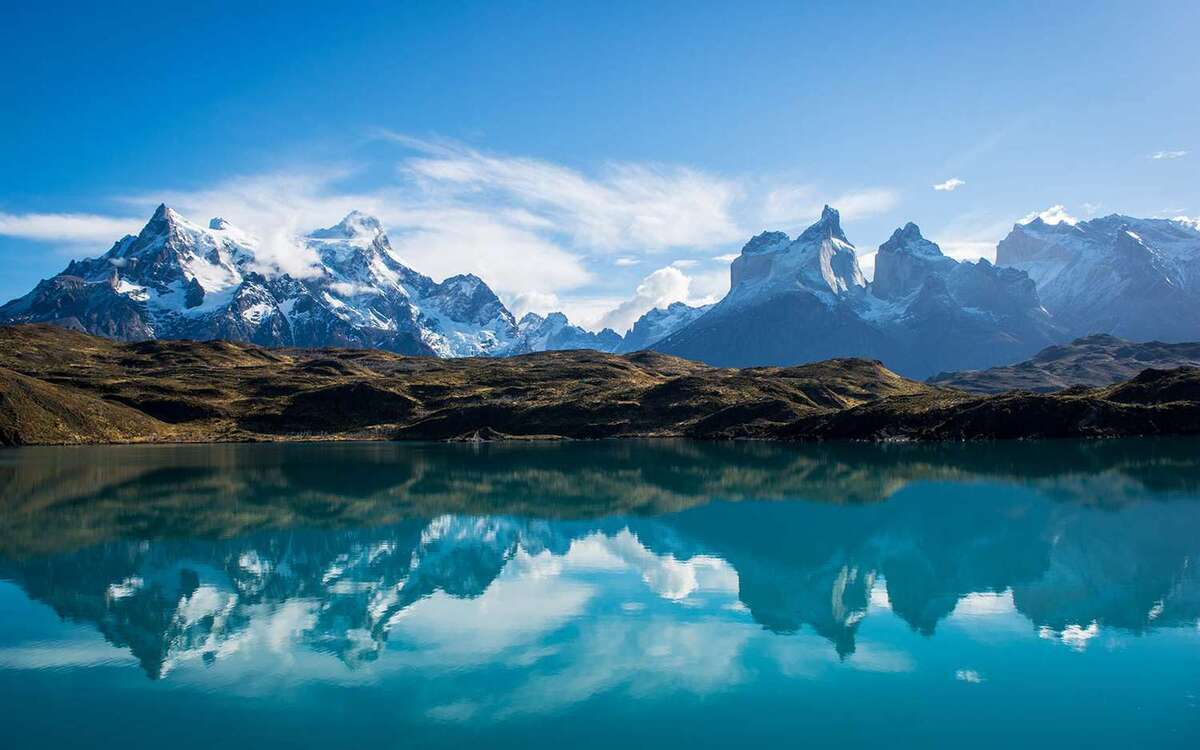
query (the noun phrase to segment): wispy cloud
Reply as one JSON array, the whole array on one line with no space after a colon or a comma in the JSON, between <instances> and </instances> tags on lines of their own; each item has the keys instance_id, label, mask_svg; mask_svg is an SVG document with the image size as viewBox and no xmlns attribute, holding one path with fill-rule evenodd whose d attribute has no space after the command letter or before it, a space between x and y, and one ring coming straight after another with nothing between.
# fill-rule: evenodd
<instances>
[{"instance_id":1,"label":"wispy cloud","mask_svg":"<svg viewBox=\"0 0 1200 750\"><path fill-rule=\"evenodd\" d=\"M966 184L964 180L954 177L932 186L933 190L944 192L951 192Z\"/></svg>"},{"instance_id":2,"label":"wispy cloud","mask_svg":"<svg viewBox=\"0 0 1200 750\"><path fill-rule=\"evenodd\" d=\"M1149 158L1153 160L1172 160L1184 157L1189 154L1189 150L1160 150L1149 155Z\"/></svg>"},{"instance_id":3,"label":"wispy cloud","mask_svg":"<svg viewBox=\"0 0 1200 750\"><path fill-rule=\"evenodd\" d=\"M621 267L628 267L640 264L640 259L624 256L623 257L619 257L614 260L614 265Z\"/></svg>"},{"instance_id":4,"label":"wispy cloud","mask_svg":"<svg viewBox=\"0 0 1200 750\"><path fill-rule=\"evenodd\" d=\"M0 213L0 235L39 241L104 245L105 249L124 235L137 233L145 222L141 219L112 217L90 214L66 213L37 213L15 214Z\"/></svg>"},{"instance_id":5,"label":"wispy cloud","mask_svg":"<svg viewBox=\"0 0 1200 750\"><path fill-rule=\"evenodd\" d=\"M789 184L770 189L763 200L760 227L777 228L792 230L806 226L819 217L823 206L827 204L838 209L843 221L850 221L886 213L899 205L899 194L893 189L880 187L868 188L831 195L811 185Z\"/></svg>"},{"instance_id":6,"label":"wispy cloud","mask_svg":"<svg viewBox=\"0 0 1200 750\"><path fill-rule=\"evenodd\" d=\"M634 246L653 252L672 248L713 246L739 238L742 232L733 216L733 205L742 192L739 182L688 168L624 163L609 164L594 177L557 164L530 158L492 155L458 144L426 141L392 133L392 138L420 154L401 163L401 171L443 198L477 205L521 207L545 218L559 231L569 236L575 244L602 251L619 251Z\"/></svg>"},{"instance_id":7,"label":"wispy cloud","mask_svg":"<svg viewBox=\"0 0 1200 750\"><path fill-rule=\"evenodd\" d=\"M1077 219L1070 215L1064 205L1060 204L1056 204L1042 211L1035 211L1025 215L1017 222L1020 224L1027 224L1039 218L1047 224L1054 224L1065 223L1071 225L1077 224Z\"/></svg>"}]
</instances>

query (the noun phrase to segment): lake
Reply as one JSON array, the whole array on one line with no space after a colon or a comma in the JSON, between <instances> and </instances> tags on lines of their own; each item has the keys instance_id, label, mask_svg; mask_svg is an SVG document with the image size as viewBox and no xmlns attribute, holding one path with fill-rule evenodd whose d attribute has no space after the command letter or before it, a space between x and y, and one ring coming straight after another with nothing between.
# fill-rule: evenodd
<instances>
[{"instance_id":1,"label":"lake","mask_svg":"<svg viewBox=\"0 0 1200 750\"><path fill-rule=\"evenodd\" d=\"M712 444L677 441L452 445L386 443L45 448L0 451L0 712L6 748L370 748L558 745L572 747L888 746L1193 747L1200 745L1200 449L1196 441L1146 440L968 445Z\"/></svg>"}]
</instances>

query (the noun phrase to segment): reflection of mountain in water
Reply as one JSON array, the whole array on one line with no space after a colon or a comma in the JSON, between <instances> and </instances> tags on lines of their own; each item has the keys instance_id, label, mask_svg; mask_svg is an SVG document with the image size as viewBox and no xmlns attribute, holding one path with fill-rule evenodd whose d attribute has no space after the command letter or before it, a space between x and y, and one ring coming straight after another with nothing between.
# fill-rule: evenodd
<instances>
[{"instance_id":1,"label":"reflection of mountain in water","mask_svg":"<svg viewBox=\"0 0 1200 750\"><path fill-rule=\"evenodd\" d=\"M602 541L660 597L687 598L689 563L727 568L740 601L760 625L781 635L812 628L844 655L854 652L858 626L878 597L915 630L931 636L940 622L976 592L1010 592L1015 609L1049 632L1107 626L1136 631L1195 622L1200 615L1200 584L1193 564L1200 550L1200 504L1187 492L1196 468L1177 445L1106 445L1109 462L1067 463L1065 473L1035 472L1029 482L923 482L897 490L916 478L1012 477L1003 453L992 473L971 453L883 450L874 462L854 462L851 447L793 452L735 447L721 463L709 446L647 446L655 466L597 445L598 461L570 468L554 450L416 451L404 462L338 460L311 475L302 465L315 454L303 452L297 464L276 460L302 445L249 462L235 450L221 472L204 467L123 467L91 497L43 488L23 469L7 479L30 487L5 517L6 547L22 553L0 559L0 574L69 619L93 623L111 643L130 649L153 678L187 659L220 660L254 631L336 656L350 666L378 658L393 626L414 604L436 593L468 599L482 595L521 556L562 558L580 543ZM125 535L81 547L79 531L65 529L63 551L32 555L23 535L31 528L104 518L96 528ZM704 503L705 498L836 497L840 486L855 500L854 488L889 488L890 500L871 503L790 502ZM536 520L503 512L507 499L519 512L543 506L584 516L582 520ZM592 520L608 503L623 511L669 508L673 503L686 509L666 515L620 515ZM208 502L192 530L184 522L189 512ZM484 513L435 513L441 502L451 510L484 509ZM357 490L339 495L338 480Z\"/></svg>"}]
</instances>

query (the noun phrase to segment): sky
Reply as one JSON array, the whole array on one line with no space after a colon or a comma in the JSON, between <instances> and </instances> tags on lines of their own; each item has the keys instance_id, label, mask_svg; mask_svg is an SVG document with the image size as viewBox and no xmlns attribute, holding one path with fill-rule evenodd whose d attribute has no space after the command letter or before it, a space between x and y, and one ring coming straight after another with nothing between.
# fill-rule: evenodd
<instances>
[{"instance_id":1,"label":"sky","mask_svg":"<svg viewBox=\"0 0 1200 750\"><path fill-rule=\"evenodd\" d=\"M1200 216L1200 67L1194 52L1200 2L923 3L657 2L346 2L259 4L247 11L232 3L17 4L5 9L0 31L0 300L19 296L75 258L100 255L125 233L136 233L162 201L199 223L217 214L262 238L265 259L286 271L298 263L293 236L335 223L352 208L379 215L401 260L435 278L474 271L517 313L562 310L580 324L624 329L651 306L717 300L728 288L728 264L748 238L764 230L800 231L831 203L870 276L875 248L909 220L957 259L989 257L1013 223L1029 216Z\"/></svg>"}]
</instances>

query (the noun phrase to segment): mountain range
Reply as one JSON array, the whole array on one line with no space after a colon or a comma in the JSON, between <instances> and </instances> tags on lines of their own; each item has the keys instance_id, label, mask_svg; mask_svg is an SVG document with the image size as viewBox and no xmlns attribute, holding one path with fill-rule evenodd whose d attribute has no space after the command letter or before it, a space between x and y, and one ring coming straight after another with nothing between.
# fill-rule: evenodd
<instances>
[{"instance_id":1,"label":"mountain range","mask_svg":"<svg viewBox=\"0 0 1200 750\"><path fill-rule=\"evenodd\" d=\"M709 311L652 346L655 350L719 366L738 367L769 365L851 356L881 360L898 373L921 378L951 367L978 367L1015 360L1054 342L1062 333L1039 301L1033 283L1025 272L995 266L984 259L974 263L959 262L945 255L911 223L899 229L878 249L874 282L867 282L858 264L856 251L841 228L838 212L826 206L819 221L793 240L781 232L767 232L752 239L731 264L731 292Z\"/></svg>"},{"instance_id":2,"label":"mountain range","mask_svg":"<svg viewBox=\"0 0 1200 750\"><path fill-rule=\"evenodd\" d=\"M222 339L269 346L374 348L405 354L445 357L512 355L546 350L587 349L621 353L650 349L718 366L782 366L846 356L877 359L904 376L922 378L949 371L980 370L1016 362L1075 337L1099 333L1141 340L1200 341L1200 229L1189 221L1110 216L1085 222L1049 224L1039 218L1015 226L997 248L997 261L961 262L948 256L913 223L905 224L877 249L874 278L868 282L836 210L826 206L819 220L794 239L781 232L765 232L749 240L731 265L731 291L718 303L700 308L677 303L647 312L623 335L609 328L597 333L572 324L563 313L529 314L517 320L483 279L467 273L436 282L398 260L378 219L354 211L334 226L299 239L315 263L302 275L282 273L258 263L259 240L217 217L202 227L163 205L137 236L126 236L100 257L78 261L0 309L2 323L46 322L116 339Z\"/></svg>"},{"instance_id":3,"label":"mountain range","mask_svg":"<svg viewBox=\"0 0 1200 750\"><path fill-rule=\"evenodd\" d=\"M612 330L596 334L570 324L560 312L544 317L529 313L518 322L485 282L475 275L455 275L439 283L399 262L378 219L353 211L335 226L310 233L300 240L318 262L303 276L269 272L256 262L257 239L217 217L202 227L162 204L139 234L123 238L101 257L71 263L62 273L38 284L32 292L0 307L0 322L45 322L123 340L171 339L228 340L270 346L375 348L405 354L446 357L507 355L546 349L593 348L611 352L621 341Z\"/></svg>"}]
</instances>

